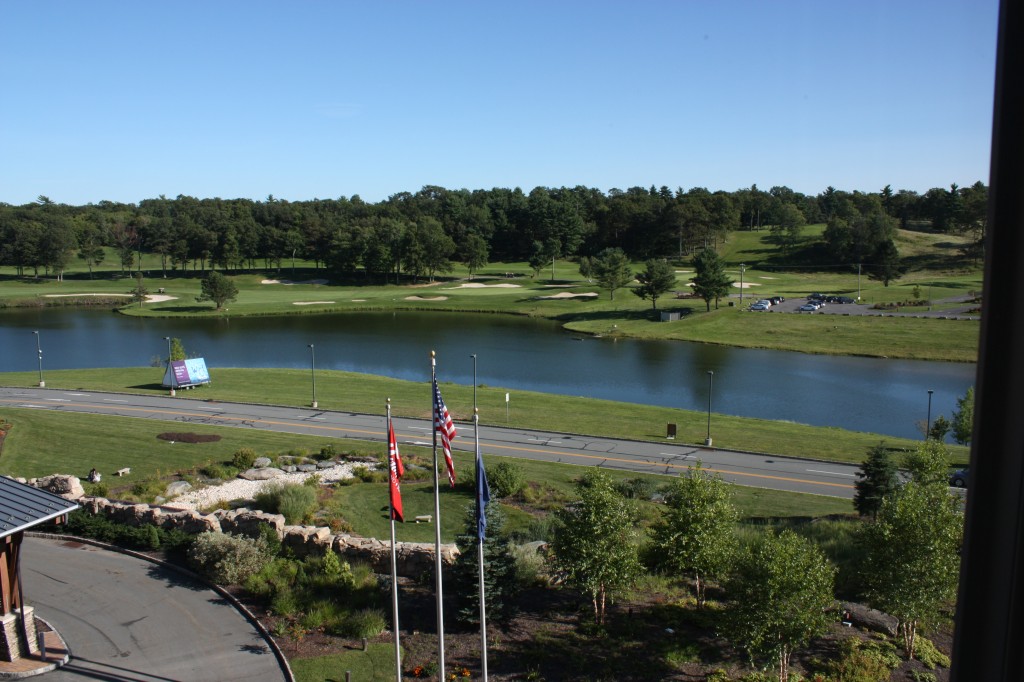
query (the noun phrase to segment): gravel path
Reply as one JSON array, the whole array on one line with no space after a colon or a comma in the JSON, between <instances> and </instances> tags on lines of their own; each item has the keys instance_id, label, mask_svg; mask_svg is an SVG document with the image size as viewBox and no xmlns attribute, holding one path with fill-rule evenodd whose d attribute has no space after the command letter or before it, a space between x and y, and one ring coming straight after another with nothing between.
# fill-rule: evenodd
<instances>
[{"instance_id":1,"label":"gravel path","mask_svg":"<svg viewBox=\"0 0 1024 682\"><path fill-rule=\"evenodd\" d=\"M316 475L325 483L351 478L353 469L358 466L368 466L364 463L343 463L332 467L321 469L315 472L308 472L285 473L272 479L254 481L237 478L218 485L202 487L180 495L164 503L163 506L183 509L200 510L210 507L219 502L242 499L251 500L258 494L269 487L292 483L303 483L311 476Z\"/></svg>"}]
</instances>

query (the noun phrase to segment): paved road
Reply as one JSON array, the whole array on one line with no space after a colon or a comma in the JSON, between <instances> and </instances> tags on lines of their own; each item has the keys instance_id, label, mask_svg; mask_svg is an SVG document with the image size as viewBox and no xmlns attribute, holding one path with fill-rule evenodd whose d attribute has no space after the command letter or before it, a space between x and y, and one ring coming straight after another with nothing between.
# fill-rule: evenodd
<instances>
[{"instance_id":1,"label":"paved road","mask_svg":"<svg viewBox=\"0 0 1024 682\"><path fill-rule=\"evenodd\" d=\"M485 426L481 428L481 448L484 453L588 466L599 466L646 473L678 474L699 459L705 467L721 474L725 480L743 485L852 499L857 466L693 446L670 441L644 442ZM0 387L0 405L33 409L80 412L167 420L181 423L259 429L326 437L384 441L384 416L285 407L216 402L158 396L99 393L53 389ZM395 418L396 435L401 443L428 446L432 443L430 421ZM453 448L471 451L474 443L472 424L461 424Z\"/></svg>"},{"instance_id":2,"label":"paved road","mask_svg":"<svg viewBox=\"0 0 1024 682\"><path fill-rule=\"evenodd\" d=\"M278 682L288 679L268 645L250 622L214 591L171 570L139 559L86 544L26 537L22 555L22 574L26 601L35 607L36 613L60 632L71 652L70 663L44 677L49 682L96 680L145 682L227 682L235 680Z\"/></svg>"}]
</instances>

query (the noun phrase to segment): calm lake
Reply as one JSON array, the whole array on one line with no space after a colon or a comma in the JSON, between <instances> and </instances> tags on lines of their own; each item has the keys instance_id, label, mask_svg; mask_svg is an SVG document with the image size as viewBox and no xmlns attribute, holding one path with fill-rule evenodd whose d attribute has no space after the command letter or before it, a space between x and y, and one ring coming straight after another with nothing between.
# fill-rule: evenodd
<instances>
[{"instance_id":1,"label":"calm lake","mask_svg":"<svg viewBox=\"0 0 1024 682\"><path fill-rule=\"evenodd\" d=\"M492 386L707 411L709 384L708 371L713 371L712 412L836 427L913 438L921 437L915 422L924 422L928 413L928 390L933 390L930 416L951 415L958 397L975 382L975 364L851 358L732 348L692 343L579 337L548 321L492 315L401 312L205 320L132 319L107 310L49 309L4 311L0 319L0 372L38 370L35 329L43 351L43 373L48 369L145 366L166 355L166 336L180 338L189 354L205 358L214 381L219 367L310 368L310 343L314 344L317 369L337 369L422 381L430 378L429 350L437 350L438 380L472 385L472 354L476 354L478 383Z\"/></svg>"}]
</instances>

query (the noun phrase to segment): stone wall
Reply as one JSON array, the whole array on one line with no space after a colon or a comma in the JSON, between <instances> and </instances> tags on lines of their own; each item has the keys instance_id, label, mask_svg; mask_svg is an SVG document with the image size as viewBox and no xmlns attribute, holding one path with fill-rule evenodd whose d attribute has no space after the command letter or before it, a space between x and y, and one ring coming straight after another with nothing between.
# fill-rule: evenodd
<instances>
[{"instance_id":1,"label":"stone wall","mask_svg":"<svg viewBox=\"0 0 1024 682\"><path fill-rule=\"evenodd\" d=\"M164 506L121 502L98 497L79 496L75 499L84 511L133 527L152 525L168 530L177 529L188 533L221 532L258 537L263 526L269 526L285 546L297 557L322 556L328 551L335 551L341 558L369 564L375 572L390 573L390 543L375 539L332 533L328 527L286 526L284 516L246 508L216 511L210 514ZM397 573L404 577L416 578L433 567L435 560L434 543L396 543ZM56 488L72 494L82 489L76 477L58 475L26 482L31 485ZM442 563L452 565L459 553L454 544L441 545Z\"/></svg>"}]
</instances>

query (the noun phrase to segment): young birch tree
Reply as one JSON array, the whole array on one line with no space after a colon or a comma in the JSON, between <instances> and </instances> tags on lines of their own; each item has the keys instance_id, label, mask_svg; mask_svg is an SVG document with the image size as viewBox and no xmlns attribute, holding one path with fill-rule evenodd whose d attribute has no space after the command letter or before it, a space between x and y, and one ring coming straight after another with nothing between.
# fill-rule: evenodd
<instances>
[{"instance_id":1,"label":"young birch tree","mask_svg":"<svg viewBox=\"0 0 1024 682\"><path fill-rule=\"evenodd\" d=\"M707 580L722 577L729 569L736 550L735 525L739 515L731 503L729 486L719 476L710 474L699 463L689 468L687 474L674 480L665 500L666 510L662 519L653 529L654 540L669 569L692 576L698 607L703 607L706 601L705 590Z\"/></svg>"},{"instance_id":2,"label":"young birch tree","mask_svg":"<svg viewBox=\"0 0 1024 682\"><path fill-rule=\"evenodd\" d=\"M819 548L809 541L788 530L777 535L770 530L760 543L740 555L727 588L731 604L726 624L732 639L747 651L752 661L775 661L779 682L787 682L789 663L794 650L805 645L826 631L833 618L829 612L834 603L834 584L835 570Z\"/></svg>"},{"instance_id":3,"label":"young birch tree","mask_svg":"<svg viewBox=\"0 0 1024 682\"><path fill-rule=\"evenodd\" d=\"M633 584L641 570L636 539L636 515L630 503L616 491L609 476L600 470L592 469L587 472L577 485L580 501L556 512L556 525L552 543L555 567L565 575L566 583L585 591L591 598L595 621L599 626L605 623L606 601L609 594Z\"/></svg>"},{"instance_id":4,"label":"young birch tree","mask_svg":"<svg viewBox=\"0 0 1024 682\"><path fill-rule=\"evenodd\" d=\"M935 623L943 606L955 598L963 532L963 516L959 499L950 495L946 480L948 466L945 446L933 439L921 444L917 453L907 462L914 478L884 500L875 521L864 526L857 540L862 551L861 575L869 604L897 618L897 626L907 658L914 659L917 628Z\"/></svg>"}]
</instances>

